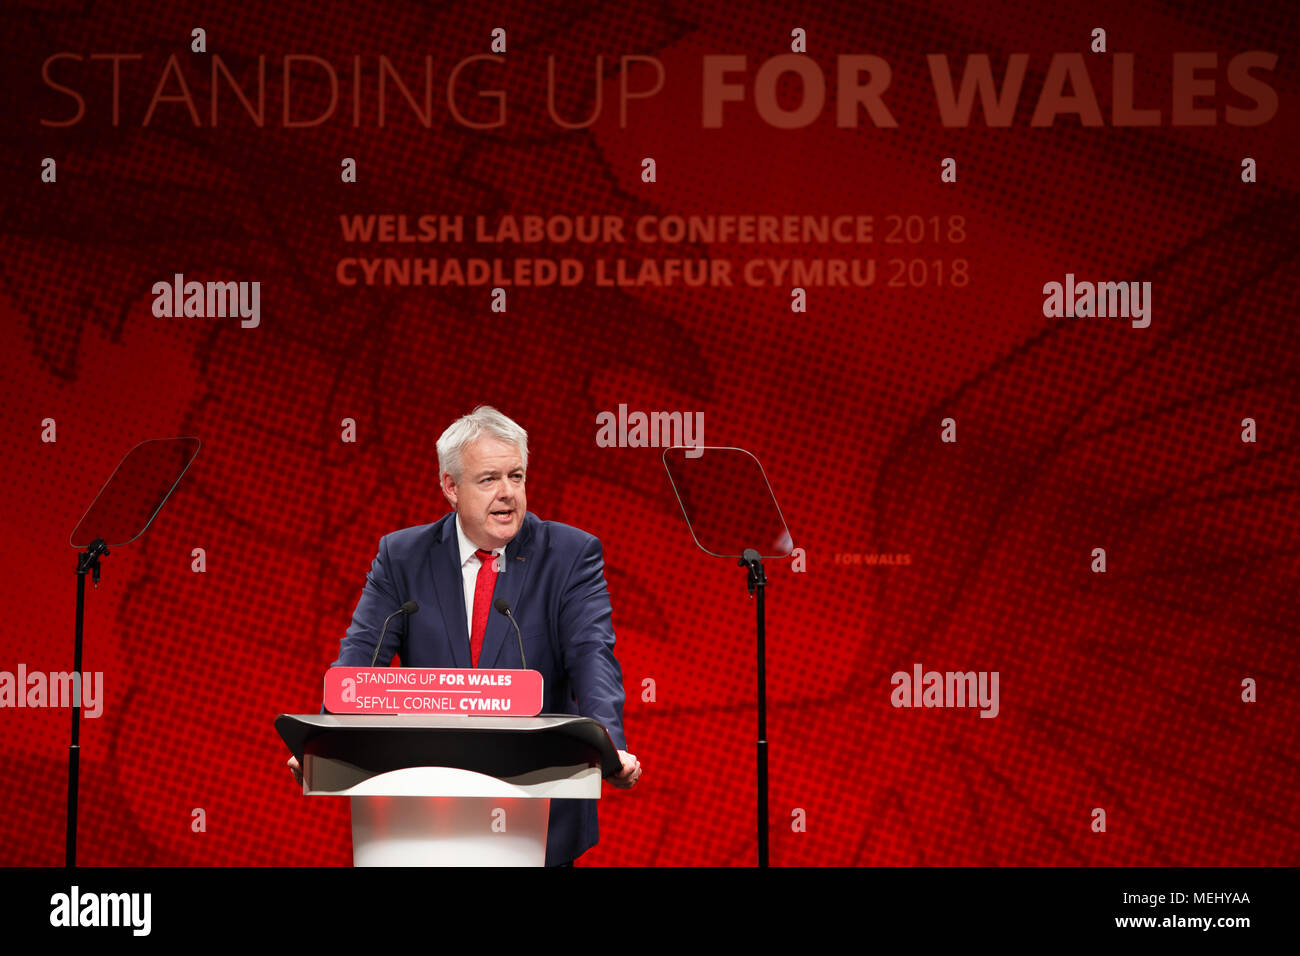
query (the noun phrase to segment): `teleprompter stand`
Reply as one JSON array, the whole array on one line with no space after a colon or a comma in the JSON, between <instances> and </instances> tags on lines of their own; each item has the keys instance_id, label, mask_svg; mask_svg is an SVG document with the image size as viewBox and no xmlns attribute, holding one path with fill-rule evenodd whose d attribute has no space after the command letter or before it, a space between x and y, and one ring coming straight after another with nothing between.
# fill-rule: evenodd
<instances>
[{"instance_id":1,"label":"teleprompter stand","mask_svg":"<svg viewBox=\"0 0 1300 956\"><path fill-rule=\"evenodd\" d=\"M199 438L145 440L130 450L101 489L70 536L69 544L80 551L76 569L77 581L73 676L79 688L81 679L86 575L91 575L94 586L98 587L101 574L100 559L110 553L109 548L128 544L143 534L177 485L200 448ZM73 701L68 762L68 778L65 844L65 865L76 866L81 706L81 693L76 693Z\"/></svg>"},{"instance_id":2,"label":"teleprompter stand","mask_svg":"<svg viewBox=\"0 0 1300 956\"><path fill-rule=\"evenodd\" d=\"M759 867L769 866L768 745L766 718L765 630L765 592L767 584L762 558L790 555L794 544L760 462L748 450L726 447L675 447L664 450L663 460L695 544L712 556L738 559L738 565L747 569L747 593L756 600L757 712L756 767L757 791L757 854Z\"/></svg>"}]
</instances>

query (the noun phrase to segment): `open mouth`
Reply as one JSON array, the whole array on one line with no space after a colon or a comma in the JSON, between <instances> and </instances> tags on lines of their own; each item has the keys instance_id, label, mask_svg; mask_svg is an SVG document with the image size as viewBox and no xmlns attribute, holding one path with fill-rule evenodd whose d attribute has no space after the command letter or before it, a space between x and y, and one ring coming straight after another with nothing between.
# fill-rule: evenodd
<instances>
[{"instance_id":1,"label":"open mouth","mask_svg":"<svg viewBox=\"0 0 1300 956\"><path fill-rule=\"evenodd\" d=\"M509 510L499 510L490 512L491 516L499 520L507 521L512 519L514 513L512 508Z\"/></svg>"}]
</instances>

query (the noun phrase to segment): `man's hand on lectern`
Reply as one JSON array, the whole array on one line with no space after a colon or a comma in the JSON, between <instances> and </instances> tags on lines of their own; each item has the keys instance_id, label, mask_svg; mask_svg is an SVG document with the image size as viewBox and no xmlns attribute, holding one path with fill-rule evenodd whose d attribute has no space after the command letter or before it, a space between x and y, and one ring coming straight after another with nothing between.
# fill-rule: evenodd
<instances>
[{"instance_id":1,"label":"man's hand on lectern","mask_svg":"<svg viewBox=\"0 0 1300 956\"><path fill-rule=\"evenodd\" d=\"M635 756L621 749L618 753L622 764L622 769L620 773L610 778L608 782L617 787L626 789L632 788L640 777L642 772L640 763Z\"/></svg>"},{"instance_id":2,"label":"man's hand on lectern","mask_svg":"<svg viewBox=\"0 0 1300 956\"><path fill-rule=\"evenodd\" d=\"M299 786L303 784L302 770L296 757L292 756L287 760L287 765Z\"/></svg>"}]
</instances>

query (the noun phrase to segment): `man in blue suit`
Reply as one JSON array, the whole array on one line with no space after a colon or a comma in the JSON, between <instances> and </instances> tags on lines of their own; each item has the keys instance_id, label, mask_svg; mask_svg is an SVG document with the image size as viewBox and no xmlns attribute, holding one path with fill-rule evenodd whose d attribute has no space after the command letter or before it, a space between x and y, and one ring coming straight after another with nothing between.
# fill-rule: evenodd
<instances>
[{"instance_id":1,"label":"man in blue suit","mask_svg":"<svg viewBox=\"0 0 1300 956\"><path fill-rule=\"evenodd\" d=\"M441 489L454 511L437 521L384 535L334 666L369 666L385 619L409 599L418 602L419 613L392 618L378 660L388 665L396 654L407 667L520 668L518 644L508 618L491 608L495 599L505 598L521 629L528 667L541 673L544 680L543 713L569 713L593 718L605 726L622 760L622 772L609 780L618 787L634 787L642 772L638 760L627 752L622 723L624 696L621 669L613 654L615 640L599 539L578 529L526 513L527 434L519 425L493 408L481 406L449 427L437 443ZM546 865L569 863L597 842L596 801L551 800Z\"/></svg>"}]
</instances>

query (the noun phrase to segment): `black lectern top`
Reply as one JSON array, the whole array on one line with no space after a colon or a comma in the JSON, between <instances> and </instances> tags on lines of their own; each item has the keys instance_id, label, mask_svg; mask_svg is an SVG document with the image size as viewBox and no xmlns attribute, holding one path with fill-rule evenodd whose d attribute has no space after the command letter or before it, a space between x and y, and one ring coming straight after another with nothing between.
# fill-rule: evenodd
<instances>
[{"instance_id":1,"label":"black lectern top","mask_svg":"<svg viewBox=\"0 0 1300 956\"><path fill-rule=\"evenodd\" d=\"M589 718L566 715L526 717L444 717L417 715L279 715L274 725L291 752L301 761L304 754L341 760L376 774L409 767L440 766L463 769L508 779L546 767L587 765L601 768L602 779L621 772L621 761L604 726Z\"/></svg>"}]
</instances>

